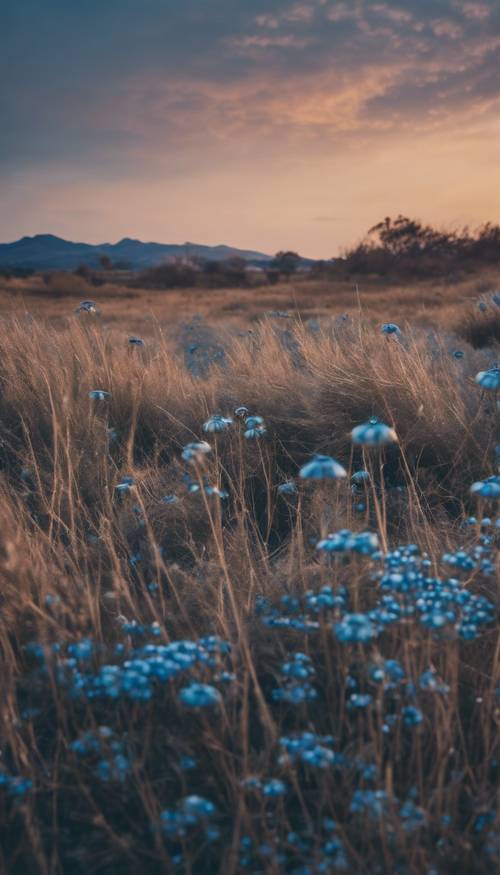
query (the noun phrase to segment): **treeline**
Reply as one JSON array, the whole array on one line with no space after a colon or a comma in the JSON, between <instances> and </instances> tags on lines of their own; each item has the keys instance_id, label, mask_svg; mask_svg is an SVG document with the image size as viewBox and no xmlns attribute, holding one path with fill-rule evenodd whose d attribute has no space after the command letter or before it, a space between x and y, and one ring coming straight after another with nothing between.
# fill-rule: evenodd
<instances>
[{"instance_id":1,"label":"treeline","mask_svg":"<svg viewBox=\"0 0 500 875\"><path fill-rule=\"evenodd\" d=\"M472 232L468 227L459 230L441 230L413 219L400 215L395 219L388 217L371 228L363 240L356 246L346 251L341 260L333 263L329 269L341 269L347 273L370 274L389 277L402 275L425 276L444 275L456 271L466 271L500 263L500 226L487 222Z\"/></svg>"}]
</instances>

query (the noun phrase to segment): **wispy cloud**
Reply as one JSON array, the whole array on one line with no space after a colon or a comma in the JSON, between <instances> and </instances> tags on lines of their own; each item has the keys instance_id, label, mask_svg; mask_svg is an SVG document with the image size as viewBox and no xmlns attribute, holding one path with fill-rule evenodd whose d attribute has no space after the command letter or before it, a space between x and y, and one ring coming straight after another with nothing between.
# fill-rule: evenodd
<instances>
[{"instance_id":1,"label":"wispy cloud","mask_svg":"<svg viewBox=\"0 0 500 875\"><path fill-rule=\"evenodd\" d=\"M377 154L407 154L407 142L430 143L438 135L455 150L454 138L467 143L469 159L473 141L483 157L497 134L500 103L500 8L497 0L304 0L257 0L243 5L230 0L184 0L183 4L158 0L109 0L105 5L94 0L68 7L64 0L26 0L22 5L7 0L0 13L4 42L0 70L4 86L1 98L0 179L27 177L42 181L57 176L67 191L70 176L112 186L153 185L181 188L190 199L186 211L196 210L198 196L191 180L220 180L239 173L243 179L255 174L269 185L278 172L309 178L313 203L307 215L318 233L318 216L329 215L315 181L319 171L338 180L338 168L343 167L345 180L353 178L345 168L375 165ZM0 229L10 227L13 212L7 205ZM460 179L465 201L471 205L471 188ZM470 179L484 171L472 162L467 170ZM389 171L385 180L389 201L394 181ZM356 207L360 227L364 225L362 198ZM476 138L478 125L484 133L484 150ZM43 221L43 197L35 207Z\"/></svg>"}]
</instances>

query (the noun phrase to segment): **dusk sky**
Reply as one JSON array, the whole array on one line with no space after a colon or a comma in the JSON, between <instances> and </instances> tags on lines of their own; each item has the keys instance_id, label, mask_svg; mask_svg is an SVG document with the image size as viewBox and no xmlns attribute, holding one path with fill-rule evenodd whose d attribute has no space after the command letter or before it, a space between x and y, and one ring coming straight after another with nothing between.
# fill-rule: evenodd
<instances>
[{"instance_id":1,"label":"dusk sky","mask_svg":"<svg viewBox=\"0 0 500 875\"><path fill-rule=\"evenodd\" d=\"M45 231L86 242L113 242L124 236L167 242L223 243L270 252L289 247L311 257L330 257L361 237L370 225L387 215L403 214L450 226L500 220L500 0L303 0L24 0L0 0L0 241Z\"/></svg>"}]
</instances>

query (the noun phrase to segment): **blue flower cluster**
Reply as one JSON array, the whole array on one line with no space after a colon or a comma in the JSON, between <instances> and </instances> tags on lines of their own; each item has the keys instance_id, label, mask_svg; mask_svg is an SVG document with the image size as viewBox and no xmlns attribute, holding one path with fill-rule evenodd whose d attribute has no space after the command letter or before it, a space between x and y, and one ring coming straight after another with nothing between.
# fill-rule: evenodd
<instances>
[{"instance_id":1,"label":"blue flower cluster","mask_svg":"<svg viewBox=\"0 0 500 875\"><path fill-rule=\"evenodd\" d=\"M343 529L335 533L329 534L326 538L319 541L316 546L316 550L321 550L330 553L334 553L338 552L342 553L351 552L366 556L379 555L379 542L377 534L372 532L368 532L354 533L347 529Z\"/></svg>"},{"instance_id":2,"label":"blue flower cluster","mask_svg":"<svg viewBox=\"0 0 500 875\"><path fill-rule=\"evenodd\" d=\"M86 664L92 651L92 646L88 639L68 646L69 657L56 659L58 681L65 686L72 698L99 699L128 699L136 701L147 701L153 698L156 687L191 671L203 669L218 673L221 667L221 659L230 652L230 644L215 636L209 636L196 641L188 640L173 641L168 644L146 644L140 648L131 649L122 644L115 646L115 658L123 660L117 663L101 665L95 673ZM157 626L143 627L125 623L127 633L142 634L145 628L156 635ZM195 696L197 686L205 685L193 684L194 692L188 693L186 687L180 700L187 704L190 696ZM202 695L198 690L198 698Z\"/></svg>"},{"instance_id":3,"label":"blue flower cluster","mask_svg":"<svg viewBox=\"0 0 500 875\"><path fill-rule=\"evenodd\" d=\"M177 839L183 838L190 832L197 828L203 828L205 838L212 841L219 838L219 829L213 825L212 821L217 812L216 807L212 801L204 797L196 795L183 797L174 809L166 809L160 813L160 827L165 837Z\"/></svg>"},{"instance_id":4,"label":"blue flower cluster","mask_svg":"<svg viewBox=\"0 0 500 875\"><path fill-rule=\"evenodd\" d=\"M293 705L301 704L305 702L312 701L317 698L317 692L309 680L315 676L315 671L310 658L306 654L299 652L294 652L281 667L281 673L285 680L283 686L273 690L272 695L274 701L283 701Z\"/></svg>"},{"instance_id":5,"label":"blue flower cluster","mask_svg":"<svg viewBox=\"0 0 500 875\"><path fill-rule=\"evenodd\" d=\"M112 729L107 726L99 726L96 732L88 731L82 735L70 744L70 749L80 757L91 758L94 762L94 773L103 782L114 782L123 783L131 771L131 763L124 740L116 737Z\"/></svg>"},{"instance_id":6,"label":"blue flower cluster","mask_svg":"<svg viewBox=\"0 0 500 875\"><path fill-rule=\"evenodd\" d=\"M18 800L22 800L33 787L33 783L31 779L17 775L12 775L2 769L0 772L0 788L4 788L10 796Z\"/></svg>"}]
</instances>

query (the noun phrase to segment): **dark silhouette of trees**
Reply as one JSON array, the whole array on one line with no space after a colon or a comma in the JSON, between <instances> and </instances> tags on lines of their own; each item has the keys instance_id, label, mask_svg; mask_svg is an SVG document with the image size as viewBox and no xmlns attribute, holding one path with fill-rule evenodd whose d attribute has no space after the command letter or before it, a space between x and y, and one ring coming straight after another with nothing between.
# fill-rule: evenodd
<instances>
[{"instance_id":1,"label":"dark silhouette of trees","mask_svg":"<svg viewBox=\"0 0 500 875\"><path fill-rule=\"evenodd\" d=\"M300 264L301 258L299 254L293 251L279 251L275 256L271 264L271 270L276 270L279 274L283 274L289 276L296 272Z\"/></svg>"}]
</instances>

